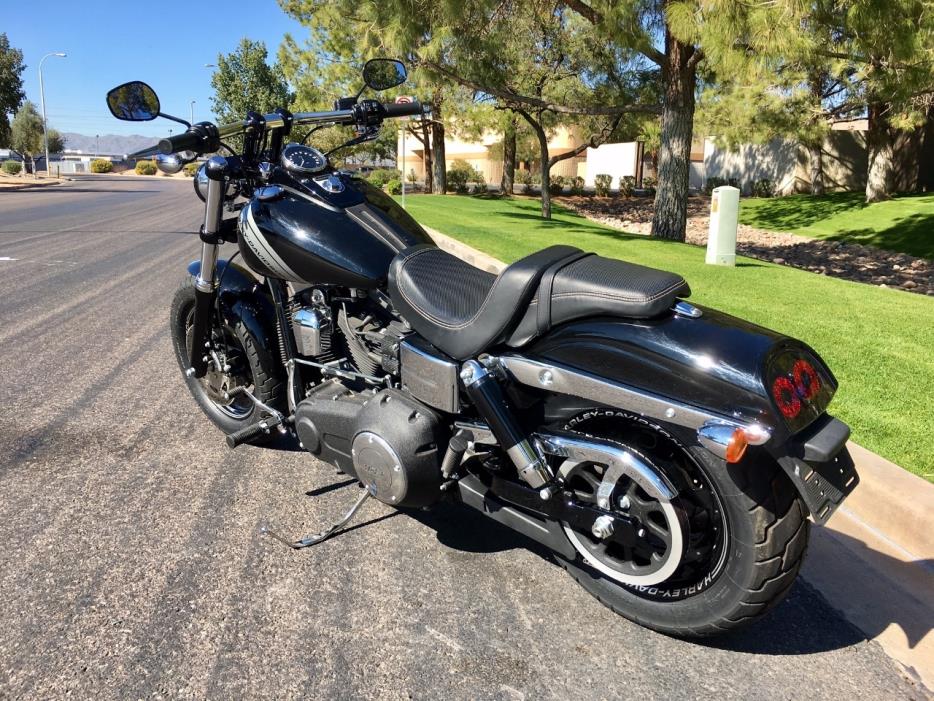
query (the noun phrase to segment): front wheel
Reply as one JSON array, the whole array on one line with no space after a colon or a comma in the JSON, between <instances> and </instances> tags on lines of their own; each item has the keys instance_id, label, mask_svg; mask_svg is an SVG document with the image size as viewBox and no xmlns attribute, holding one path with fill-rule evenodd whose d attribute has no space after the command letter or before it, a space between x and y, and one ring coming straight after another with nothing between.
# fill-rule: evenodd
<instances>
[{"instance_id":1,"label":"front wheel","mask_svg":"<svg viewBox=\"0 0 934 701\"><path fill-rule=\"evenodd\" d=\"M559 559L563 567L591 594L618 614L657 631L676 636L702 636L716 634L748 624L768 611L787 594L803 562L809 535L806 509L781 467L763 454L750 454L738 464L728 464L697 445L685 446L661 429L635 417L607 411L607 415L567 428L616 440L664 473L680 493L668 506L655 502L636 485L623 479L614 492L611 505L643 525L644 538L633 547L624 548L582 532L564 529L579 555L573 560ZM592 502L600 477L600 466L576 465L568 483L578 502Z\"/></svg>"},{"instance_id":2,"label":"front wheel","mask_svg":"<svg viewBox=\"0 0 934 701\"><path fill-rule=\"evenodd\" d=\"M259 421L265 414L247 396L239 395L231 399L226 395L236 387L244 387L269 406L281 410L284 403L284 385L278 360L256 342L251 333L242 322L221 320L214 314L210 330L211 348L206 350L210 357L206 374L201 378L190 377L184 374L189 365L189 353L192 342L195 293L193 283L189 277L180 286L174 297L170 313L170 327L175 353L189 390L209 419L228 435ZM261 434L249 442L259 444L269 440L270 434Z\"/></svg>"}]
</instances>

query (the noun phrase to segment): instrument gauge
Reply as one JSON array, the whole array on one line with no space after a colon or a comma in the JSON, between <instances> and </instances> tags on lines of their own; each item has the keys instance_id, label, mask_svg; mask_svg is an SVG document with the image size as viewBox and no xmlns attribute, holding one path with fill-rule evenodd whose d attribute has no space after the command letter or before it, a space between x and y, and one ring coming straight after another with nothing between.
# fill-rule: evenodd
<instances>
[{"instance_id":1,"label":"instrument gauge","mask_svg":"<svg viewBox=\"0 0 934 701\"><path fill-rule=\"evenodd\" d=\"M327 168L327 158L319 151L312 147L295 143L290 143L283 150L281 158L282 165L291 172L315 174Z\"/></svg>"}]
</instances>

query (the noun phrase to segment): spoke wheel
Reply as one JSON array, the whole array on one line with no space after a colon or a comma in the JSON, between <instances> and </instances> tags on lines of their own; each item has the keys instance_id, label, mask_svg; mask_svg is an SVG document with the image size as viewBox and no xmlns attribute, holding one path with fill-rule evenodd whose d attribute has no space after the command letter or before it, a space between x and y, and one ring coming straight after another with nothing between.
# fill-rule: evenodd
<instances>
[{"instance_id":1,"label":"spoke wheel","mask_svg":"<svg viewBox=\"0 0 934 701\"><path fill-rule=\"evenodd\" d=\"M235 388L243 387L252 392L254 387L251 369L244 350L236 334L229 328L218 328L215 324L211 331L210 348L206 350L210 357L207 373L197 381L207 398L221 413L234 419L242 420L253 412L253 404L246 396L239 396L231 399L226 395ZM193 312L188 318L186 325L186 349L190 352L192 344L193 324Z\"/></svg>"}]
</instances>

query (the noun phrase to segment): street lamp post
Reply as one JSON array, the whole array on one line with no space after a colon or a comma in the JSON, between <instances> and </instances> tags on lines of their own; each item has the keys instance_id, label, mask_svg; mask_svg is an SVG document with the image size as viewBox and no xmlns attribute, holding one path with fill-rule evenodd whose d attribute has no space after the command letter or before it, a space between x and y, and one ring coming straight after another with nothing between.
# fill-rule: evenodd
<instances>
[{"instance_id":1,"label":"street lamp post","mask_svg":"<svg viewBox=\"0 0 934 701\"><path fill-rule=\"evenodd\" d=\"M189 122L194 125L193 107L196 102L196 100L191 100L189 105L190 109L190 118Z\"/></svg>"},{"instance_id":2,"label":"street lamp post","mask_svg":"<svg viewBox=\"0 0 934 701\"><path fill-rule=\"evenodd\" d=\"M50 159L48 141L48 132L44 94L44 87L42 75L42 64L46 58L52 56L65 58L67 54L63 52L50 52L40 59L38 71L39 75L40 91L40 96L43 124L44 148L45 152L47 176L51 176L50 165Z\"/></svg>"}]
</instances>

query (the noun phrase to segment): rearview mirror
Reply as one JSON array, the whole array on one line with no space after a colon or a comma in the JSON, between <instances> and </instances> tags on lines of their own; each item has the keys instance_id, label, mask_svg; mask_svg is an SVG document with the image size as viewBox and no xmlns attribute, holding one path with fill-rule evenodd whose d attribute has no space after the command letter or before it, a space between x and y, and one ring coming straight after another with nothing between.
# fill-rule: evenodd
<instances>
[{"instance_id":1,"label":"rearview mirror","mask_svg":"<svg viewBox=\"0 0 934 701\"><path fill-rule=\"evenodd\" d=\"M108 92L107 97L107 104L112 114L118 119L125 121L150 121L156 119L160 113L160 101L154 90L146 83L139 81L132 81L119 86Z\"/></svg>"},{"instance_id":2,"label":"rearview mirror","mask_svg":"<svg viewBox=\"0 0 934 701\"><path fill-rule=\"evenodd\" d=\"M394 87L403 83L407 77L407 70L401 61L390 59L371 59L365 63L362 73L364 81L369 88L380 91Z\"/></svg>"}]
</instances>

